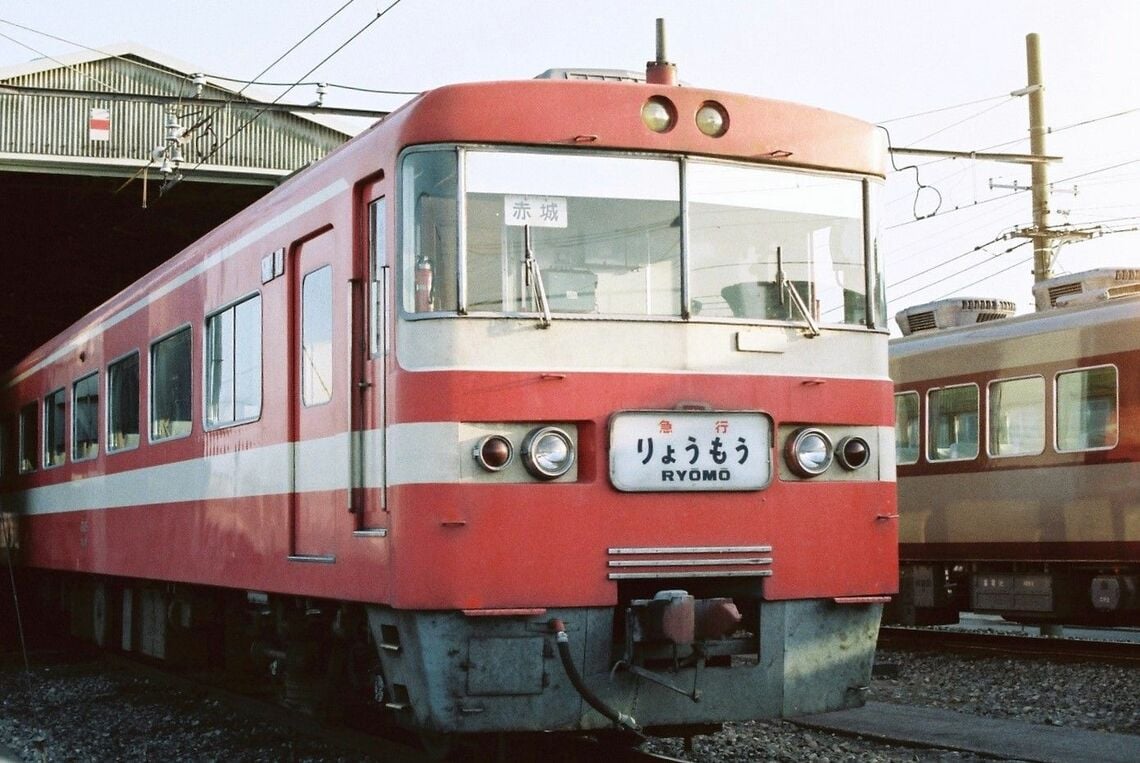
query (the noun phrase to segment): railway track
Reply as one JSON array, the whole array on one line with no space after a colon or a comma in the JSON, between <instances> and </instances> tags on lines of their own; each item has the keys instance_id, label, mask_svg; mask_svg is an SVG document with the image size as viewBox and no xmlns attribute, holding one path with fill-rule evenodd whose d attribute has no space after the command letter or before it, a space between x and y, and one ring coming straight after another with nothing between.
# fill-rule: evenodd
<instances>
[{"instance_id":1,"label":"railway track","mask_svg":"<svg viewBox=\"0 0 1140 763\"><path fill-rule=\"evenodd\" d=\"M1132 642L1051 637L928 628L890 626L880 628L879 647L942 650L991 654L1003 654L1060 659L1102 661L1136 665L1140 663L1140 643Z\"/></svg>"},{"instance_id":2,"label":"railway track","mask_svg":"<svg viewBox=\"0 0 1140 763\"><path fill-rule=\"evenodd\" d=\"M199 670L174 670L125 656L74 645L40 650L28 655L32 666L27 681L36 682L32 675L50 675L80 685L79 696L64 700L58 689L41 686L34 704L75 704L77 713L86 714L85 705L114 706L113 714L140 715L147 735L134 728L132 736L144 747L143 737L152 735L150 754L159 755L164 744L185 745L182 750L193 757L197 737L223 736L230 740L226 745L209 747L202 754L209 758L219 754L237 760L264 760L272 748L258 749L268 739L279 745L282 738L287 738L290 751L305 759L353 761L360 763L384 761L415 763L444 760L469 762L500 761L546 763L575 763L582 760L604 760L619 763L682 762L686 759L648 751L622 743L577 734L488 735L451 745L448 740L424 740L400 729L385 727L375 731L337 721L326 721L275 702L262 690L235 681L234 676ZM26 671L22 654L0 653L0 669L9 681L21 681ZM50 746L61 741L50 728L40 733L37 744ZM170 740L162 740L161 721L171 721L179 727ZM233 733L240 728L264 727L269 732ZM87 753L115 757L109 751ZM78 753L76 759L90 759Z\"/></svg>"}]
</instances>

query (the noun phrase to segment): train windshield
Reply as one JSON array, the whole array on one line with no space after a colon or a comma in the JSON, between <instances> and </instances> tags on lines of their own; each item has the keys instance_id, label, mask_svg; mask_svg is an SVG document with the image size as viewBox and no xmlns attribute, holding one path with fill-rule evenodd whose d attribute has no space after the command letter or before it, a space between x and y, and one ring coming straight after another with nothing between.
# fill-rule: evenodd
<instances>
[{"instance_id":1,"label":"train windshield","mask_svg":"<svg viewBox=\"0 0 1140 763\"><path fill-rule=\"evenodd\" d=\"M865 191L870 185L848 177L681 158L478 150L411 152L404 161L404 305L407 312L582 317L676 318L881 325L881 299L865 297L878 291L876 256L865 254Z\"/></svg>"}]
</instances>

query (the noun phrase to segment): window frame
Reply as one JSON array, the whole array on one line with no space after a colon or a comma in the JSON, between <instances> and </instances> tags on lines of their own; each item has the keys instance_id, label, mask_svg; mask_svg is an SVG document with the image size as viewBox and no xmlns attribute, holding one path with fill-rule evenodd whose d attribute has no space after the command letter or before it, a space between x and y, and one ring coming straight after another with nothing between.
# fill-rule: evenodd
<instances>
[{"instance_id":1,"label":"window frame","mask_svg":"<svg viewBox=\"0 0 1140 763\"><path fill-rule=\"evenodd\" d=\"M143 398L142 384L143 380L142 354L138 349L134 349L121 355L106 364L106 368L104 389L105 399L103 405L105 417L105 448L108 455L132 451L138 448L143 439L141 429L143 421L143 414L140 410ZM137 426L136 439L134 443L113 448L114 441L112 428L115 423L112 414L112 406L114 402L112 394L112 369L126 361L132 357L136 358L136 406Z\"/></svg>"},{"instance_id":2,"label":"window frame","mask_svg":"<svg viewBox=\"0 0 1140 763\"><path fill-rule=\"evenodd\" d=\"M1053 393L1054 397L1052 409L1053 423L1053 429L1052 446L1056 453L1061 454L1081 453L1112 450L1120 444L1119 428L1120 416L1120 370L1116 363L1103 363L1090 366L1083 366L1056 372L1053 378ZM1062 376L1095 371L1101 369L1111 369L1113 373L1113 414L1112 418L1114 439L1111 444L1089 447L1067 448L1063 449L1060 442L1061 430L1061 409L1062 397L1060 393L1060 380Z\"/></svg>"},{"instance_id":3,"label":"window frame","mask_svg":"<svg viewBox=\"0 0 1140 763\"><path fill-rule=\"evenodd\" d=\"M986 457L994 459L1019 458L1043 455L1049 446L1048 427L1049 410L1048 391L1045 378L1042 374L1028 374L1020 376L997 378L986 383L985 428ZM1040 380L1041 397L1040 402L1040 421L1042 434L1041 449L1034 451L1023 451L1015 453L995 453L992 448L992 438L994 430L994 418L993 389L995 385L1028 380Z\"/></svg>"},{"instance_id":4,"label":"window frame","mask_svg":"<svg viewBox=\"0 0 1140 763\"><path fill-rule=\"evenodd\" d=\"M798 312L786 319L700 315L691 302L693 254L689 241L689 190L686 175L690 164L750 167L746 162L672 152L657 154L603 150L584 152L520 146L445 143L410 147L398 157L397 184L396 244L390 256L398 273L393 298L401 320L484 318L534 320L535 311L475 311L468 303L468 260L465 155L477 152L536 153L676 161L680 167L680 217L682 224L679 285L681 305L679 313L646 315L605 312L555 312L557 320L726 323L740 325L778 325L799 326L806 322ZM449 297L425 312L415 310L415 262L420 252L416 208L409 195L415 193L407 163L412 157L432 153L450 154L454 163L454 240L442 241L454 250L456 273L440 269L432 274L435 283L448 278L448 288L455 290L455 306ZM848 180L860 183L862 235L862 283L853 285L852 292L860 292L864 301L861 320L816 321L821 329L885 333L888 327L881 257L879 253L881 214L877 201L883 196L882 180L848 171L801 168L768 168L799 178L822 177Z\"/></svg>"},{"instance_id":5,"label":"window frame","mask_svg":"<svg viewBox=\"0 0 1140 763\"><path fill-rule=\"evenodd\" d=\"M202 387L200 398L201 404L201 421L204 431L214 431L261 421L264 410L265 388L264 298L261 290L254 290L207 313L203 320ZM236 366L237 344L237 307L253 300L257 300L257 335L258 348L257 413L251 416L242 418L237 417L237 377ZM230 347L229 359L234 368L231 390L233 397L233 418L211 419L211 397L213 389L211 365L213 357L213 334L211 330L211 321L229 311L233 311L233 341Z\"/></svg>"},{"instance_id":6,"label":"window frame","mask_svg":"<svg viewBox=\"0 0 1140 763\"><path fill-rule=\"evenodd\" d=\"M925 397L925 415L926 433L923 448L927 462L933 464L974 461L981 455L982 416L981 403L981 394L979 386L976 382L966 382L938 387L931 387L926 390ZM931 419L933 407L930 402L932 394L949 390L970 388L974 388L976 405L974 410L976 417L976 429L975 450L974 455L954 457L935 457L932 438L932 433L936 431L932 425Z\"/></svg>"},{"instance_id":7,"label":"window frame","mask_svg":"<svg viewBox=\"0 0 1140 763\"><path fill-rule=\"evenodd\" d=\"M193 326L187 322L149 342L148 350L147 431L148 436L147 441L152 444L185 438L193 433L193 384L194 380L193 367ZM187 430L181 433L159 436L155 435L156 413L156 390L167 385L156 384L155 375L159 367L155 360L155 352L158 346L184 333L188 335L187 350L188 355L186 363L187 381L190 387L186 395L188 408Z\"/></svg>"},{"instance_id":8,"label":"window frame","mask_svg":"<svg viewBox=\"0 0 1140 763\"><path fill-rule=\"evenodd\" d=\"M68 425L67 387L63 386L49 392L42 399L43 408L41 442L41 463L45 470L58 468L66 464L68 459ZM62 448L58 451L51 450L56 433L61 435ZM61 399L63 411L57 422L55 414L56 406L56 398ZM59 432L54 432L53 421L58 424Z\"/></svg>"},{"instance_id":9,"label":"window frame","mask_svg":"<svg viewBox=\"0 0 1140 763\"><path fill-rule=\"evenodd\" d=\"M896 465L908 466L918 463L923 455L922 408L922 397L917 390L906 390L894 393L895 427L895 451ZM898 399L911 396L915 401L915 421L918 427L916 434L917 441L913 460L903 461L900 456L898 430Z\"/></svg>"},{"instance_id":10,"label":"window frame","mask_svg":"<svg viewBox=\"0 0 1140 763\"><path fill-rule=\"evenodd\" d=\"M370 315L369 346L370 357L375 358L388 354L388 347L386 326L389 301L387 279L390 267L387 237L389 222L387 218L387 197L382 195L368 202L367 212L368 222L368 249L370 289L369 296L369 311Z\"/></svg>"},{"instance_id":11,"label":"window frame","mask_svg":"<svg viewBox=\"0 0 1140 763\"><path fill-rule=\"evenodd\" d=\"M39 444L40 430L39 415L40 404L38 398L21 406L17 411L17 448L16 453L17 473L21 475L35 473L39 468ZM25 414L30 411L33 419L28 427ZM30 431L33 440L28 443L27 436ZM30 452L33 458L29 460L24 456Z\"/></svg>"},{"instance_id":12,"label":"window frame","mask_svg":"<svg viewBox=\"0 0 1140 763\"><path fill-rule=\"evenodd\" d=\"M70 457L72 462L78 463L92 460L98 457L100 450L101 436L99 417L100 410L99 405L99 396L101 392L99 384L99 369L73 380L71 387L71 414L69 418L71 429L71 440ZM76 425L78 408L76 394L78 385L90 379L95 379L96 400L94 404L95 421L94 422L95 443L94 454L83 456L76 455L79 442Z\"/></svg>"}]
</instances>

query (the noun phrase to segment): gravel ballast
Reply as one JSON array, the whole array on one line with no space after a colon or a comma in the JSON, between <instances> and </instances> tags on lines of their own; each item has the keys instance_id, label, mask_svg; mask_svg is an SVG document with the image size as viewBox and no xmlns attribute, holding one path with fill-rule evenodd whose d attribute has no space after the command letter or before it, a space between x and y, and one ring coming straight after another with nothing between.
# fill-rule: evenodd
<instances>
[{"instance_id":1,"label":"gravel ballast","mask_svg":"<svg viewBox=\"0 0 1140 763\"><path fill-rule=\"evenodd\" d=\"M374 759L353 749L338 749L292 725L248 717L199 690L171 685L130 670L108 670L88 661L34 668L29 674L11 662L0 673L0 750L20 761L368 761ZM879 662L897 667L897 677L874 679L868 700L933 707L986 717L1137 735L1140 750L1140 670L1129 666L1049 661L1001 656L982 657L896 650L879 652ZM651 740L648 749L698 762L756 761L965 761L970 763L986 759L969 753L905 747L807 729L786 721L729 724L720 734L696 738L687 750L680 739Z\"/></svg>"}]
</instances>

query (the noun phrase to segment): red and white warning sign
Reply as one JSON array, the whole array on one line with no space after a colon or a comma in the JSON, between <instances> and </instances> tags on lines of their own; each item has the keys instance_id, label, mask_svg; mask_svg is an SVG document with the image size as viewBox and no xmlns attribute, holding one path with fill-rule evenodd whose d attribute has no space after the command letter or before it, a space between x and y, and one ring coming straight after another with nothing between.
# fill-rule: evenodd
<instances>
[{"instance_id":1,"label":"red and white warning sign","mask_svg":"<svg viewBox=\"0 0 1140 763\"><path fill-rule=\"evenodd\" d=\"M110 141L110 110L106 108L93 108L90 110L89 123L89 139L92 141Z\"/></svg>"}]
</instances>

